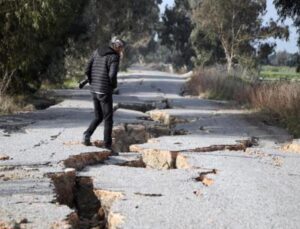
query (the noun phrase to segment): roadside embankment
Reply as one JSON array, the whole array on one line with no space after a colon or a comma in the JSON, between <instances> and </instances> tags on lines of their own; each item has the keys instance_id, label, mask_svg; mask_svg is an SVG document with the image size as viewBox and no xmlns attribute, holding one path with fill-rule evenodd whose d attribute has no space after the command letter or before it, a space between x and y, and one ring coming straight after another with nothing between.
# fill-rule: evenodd
<instances>
[{"instance_id":1,"label":"roadside embankment","mask_svg":"<svg viewBox=\"0 0 300 229\"><path fill-rule=\"evenodd\" d=\"M62 100L56 96L51 95L49 92L39 92L35 94L30 94L26 95L24 94L16 95L0 95L0 115L15 114L13 113L23 112L27 112L37 110L45 109L51 106L56 104Z\"/></svg>"},{"instance_id":2,"label":"roadside embankment","mask_svg":"<svg viewBox=\"0 0 300 229\"><path fill-rule=\"evenodd\" d=\"M213 69L209 69L207 70L199 70L194 73L187 85L187 88L190 94L200 96L203 98L215 99L232 100L242 105L246 105L250 107L258 110L264 114L266 114L270 117L270 121L274 121L288 129L295 137L300 137L300 83L294 82L270 82L248 81L240 78L228 76Z\"/></svg>"}]
</instances>

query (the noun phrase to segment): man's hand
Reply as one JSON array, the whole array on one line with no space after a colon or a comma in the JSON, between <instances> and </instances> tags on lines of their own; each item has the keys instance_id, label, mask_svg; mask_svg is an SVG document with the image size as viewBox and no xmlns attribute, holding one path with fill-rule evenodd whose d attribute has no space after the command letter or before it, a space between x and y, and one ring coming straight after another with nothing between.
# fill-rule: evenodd
<instances>
[{"instance_id":1,"label":"man's hand","mask_svg":"<svg viewBox=\"0 0 300 229\"><path fill-rule=\"evenodd\" d=\"M88 79L86 79L84 80L79 83L79 89L81 89L88 83Z\"/></svg>"},{"instance_id":2,"label":"man's hand","mask_svg":"<svg viewBox=\"0 0 300 229\"><path fill-rule=\"evenodd\" d=\"M113 94L118 95L119 94L119 90L120 89L116 88L113 90Z\"/></svg>"}]
</instances>

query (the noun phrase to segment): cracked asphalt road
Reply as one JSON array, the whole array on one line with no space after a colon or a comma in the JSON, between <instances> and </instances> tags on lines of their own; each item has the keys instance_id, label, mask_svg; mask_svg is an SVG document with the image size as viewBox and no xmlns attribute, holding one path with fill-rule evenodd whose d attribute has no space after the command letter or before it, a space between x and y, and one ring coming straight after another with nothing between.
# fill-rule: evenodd
<instances>
[{"instance_id":1,"label":"cracked asphalt road","mask_svg":"<svg viewBox=\"0 0 300 229\"><path fill-rule=\"evenodd\" d=\"M181 92L188 76L171 74L134 68L130 72L119 76L119 95L114 95L115 111L115 125L126 123L141 124L151 123L156 117L171 122L170 126L175 130L184 130L186 135L163 136L138 145L140 152L122 152L120 157L112 157L103 164L89 166L77 173L77 176L87 176L93 179L95 191L99 190L99 200L107 205L108 228L144 229L151 228L163 229L184 228L192 229L207 228L300 228L300 153L284 152L280 146L291 139L290 135L280 128L266 125L258 120L252 112L235 108L224 102L207 100L191 97L182 97ZM0 155L5 155L8 159L0 160L0 225L22 225L22 228L63 228L67 226L62 223L75 210L55 203L55 192L51 180L44 175L48 173L62 172L65 168L62 162L71 156L103 150L97 147L85 147L79 144L83 132L88 125L93 115L92 104L88 90L56 90L57 94L66 98L63 102L42 111L10 116L0 117ZM174 150L179 152L176 169L164 170L154 167L138 168L118 165L122 162L143 159L145 149L147 153L147 160L156 165L158 160L168 160L167 154L166 158L160 158L160 150ZM214 145L233 144L240 140L247 139L253 137L258 138L258 145L242 151L180 152L184 149L192 149ZM218 173L204 175L212 182L208 184L195 180L199 175L214 170ZM100 126L93 136L95 140L102 139L103 126ZM144 103L149 107L156 107L154 115L149 112L142 112ZM122 193L118 199L114 197L115 193Z\"/></svg>"}]
</instances>

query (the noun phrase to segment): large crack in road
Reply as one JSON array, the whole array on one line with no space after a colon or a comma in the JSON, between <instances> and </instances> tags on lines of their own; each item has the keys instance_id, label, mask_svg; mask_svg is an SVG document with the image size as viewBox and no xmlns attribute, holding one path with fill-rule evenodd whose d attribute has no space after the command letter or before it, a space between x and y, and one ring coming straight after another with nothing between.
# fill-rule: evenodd
<instances>
[{"instance_id":1,"label":"large crack in road","mask_svg":"<svg viewBox=\"0 0 300 229\"><path fill-rule=\"evenodd\" d=\"M292 160L280 154L276 155L272 152L264 152L259 137L266 133L254 126L246 126L235 111L228 112L216 103L178 96L184 80L171 76L155 78L142 75L133 79L121 88L115 108L117 123L113 129L113 149L121 154L118 156L111 156L109 152L102 149L104 142L94 139L92 147L83 147L78 139L74 139L75 134L82 133L83 126L77 129L70 128L80 120L87 120L86 116L91 112L80 112L77 102L67 101L65 106L73 106L70 117L62 113L62 105L53 109L51 115L53 119L56 108L60 117L64 117L51 132L38 132L38 128L52 128L47 122L36 123L37 128L26 134L16 136L26 143L25 135L33 133L38 136L39 148L28 145L23 153L36 153L35 163L30 166L38 171L15 172L24 166L21 161L19 167L15 165L16 155L6 151L2 162L7 169L0 170L0 182L4 181L5 189L0 191L8 196L11 188L21 184L23 189L32 194L32 187L43 194L48 192L46 200L36 195L32 201L26 194L23 201L13 199L13 203L24 204L29 203L36 204L47 203L51 195L51 191L45 189L49 177L55 196L49 208L52 214L57 211L60 216L67 216L65 220L55 216L56 223L51 219L51 228L56 229L66 228L77 229L107 229L128 228L133 229L156 228L198 228L199 224L206 228L222 228L241 225L228 220L230 214L236 215L248 225L253 226L242 214L241 207L235 199L243 198L247 212L251 215L253 210L257 213L254 217L273 218L269 215L263 217L266 211L260 211L260 207L272 203L272 198L261 188L273 185L284 194L297 189L297 182L292 190L284 187L291 187L293 177L285 174L298 174L297 169L291 165L292 171L282 170L283 163L296 163L297 159L293 154ZM18 227L30 228L31 221L37 220L29 214L27 218L14 219ZM160 84L161 91L159 100L156 93L151 94L156 83ZM285 177L282 181L285 185L266 177L279 175ZM225 217L215 215L214 209L223 209ZM286 196L285 203L293 203L295 197ZM251 153L253 147L262 151L259 155ZM247 191L255 203L246 198L243 189ZM293 204L286 204L291 212L296 212ZM37 163L40 158L46 157L50 155L44 163ZM291 151L298 148L290 144L286 149ZM268 225L260 218L256 218L263 225ZM42 139L51 139L44 145ZM265 180L257 179L258 175L267 179ZM278 194L268 190L273 197ZM261 190L258 194L253 187ZM0 216L0 229L3 223ZM247 134L240 132L244 128ZM0 203L6 203L3 197ZM8 208L15 206L9 203ZM268 213L274 210L268 208ZM62 214L57 210L62 208ZM205 219L211 218L210 223ZM43 178L41 174L48 174ZM231 210L227 211L227 205ZM61 124L68 121L66 125Z\"/></svg>"},{"instance_id":2,"label":"large crack in road","mask_svg":"<svg viewBox=\"0 0 300 229\"><path fill-rule=\"evenodd\" d=\"M53 182L56 194L56 199L59 204L66 205L76 211L68 217L69 224L74 228L87 229L93 228L104 229L108 228L111 229L116 228L126 220L122 215L111 212L110 209L114 201L119 200L123 198L123 194L118 192L113 192L106 190L96 190L93 186L93 181L91 177L82 176L75 172L82 170L88 166L102 164L109 159L110 152L106 151L100 151L98 152L89 152L71 156L62 162L67 169L62 173L49 174ZM114 140L113 147L116 152L129 152L142 153L137 159L115 164L121 166L137 168L164 169L192 169L182 152L207 152L229 150L244 150L256 143L253 139L237 141L235 145L214 145L212 146L178 151L154 149L145 149L139 148L139 145L147 142L155 142L156 138L164 136L172 136L177 123L183 123L180 119L171 116L164 112L159 112L159 117L145 124L137 123L126 123L118 125L113 128L113 134ZM212 171L199 173L199 176L195 180L199 181L208 186L212 184L212 179L206 177L206 175L211 173L216 174L217 169ZM145 193L136 192L135 195L139 195L147 197L158 197L162 196L161 194ZM95 146L102 147L101 142L96 142ZM157 109L152 112L157 113ZM149 112L150 116L152 111Z\"/></svg>"}]
</instances>

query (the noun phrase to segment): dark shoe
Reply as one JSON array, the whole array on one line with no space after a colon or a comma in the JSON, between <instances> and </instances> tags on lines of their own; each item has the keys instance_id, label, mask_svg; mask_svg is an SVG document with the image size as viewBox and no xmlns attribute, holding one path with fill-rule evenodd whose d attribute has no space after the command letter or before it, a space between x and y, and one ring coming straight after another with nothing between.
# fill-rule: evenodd
<instances>
[{"instance_id":1,"label":"dark shoe","mask_svg":"<svg viewBox=\"0 0 300 229\"><path fill-rule=\"evenodd\" d=\"M119 153L113 150L111 146L106 146L105 149L109 150L111 152L110 155L111 156L119 156Z\"/></svg>"},{"instance_id":2,"label":"dark shoe","mask_svg":"<svg viewBox=\"0 0 300 229\"><path fill-rule=\"evenodd\" d=\"M88 134L83 134L82 144L86 146L91 146L92 144L90 140L90 136L86 135Z\"/></svg>"},{"instance_id":3,"label":"dark shoe","mask_svg":"<svg viewBox=\"0 0 300 229\"><path fill-rule=\"evenodd\" d=\"M119 156L119 153L115 151L112 150L111 152L111 156Z\"/></svg>"}]
</instances>

